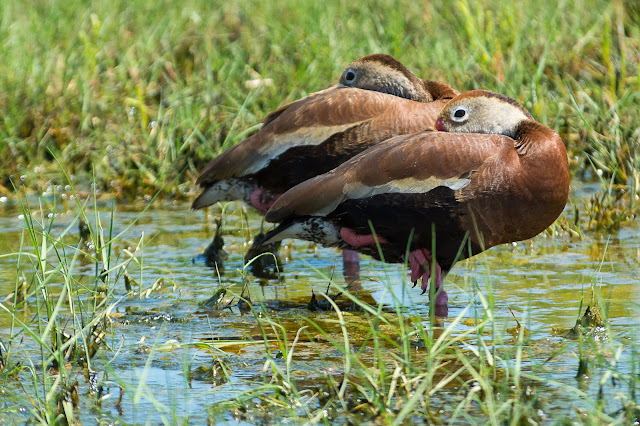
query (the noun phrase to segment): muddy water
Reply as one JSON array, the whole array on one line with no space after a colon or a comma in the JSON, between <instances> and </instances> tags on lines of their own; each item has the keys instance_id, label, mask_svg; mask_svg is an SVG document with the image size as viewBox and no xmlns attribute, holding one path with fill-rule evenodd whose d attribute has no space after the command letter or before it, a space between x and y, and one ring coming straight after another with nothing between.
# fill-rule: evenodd
<instances>
[{"instance_id":1,"label":"muddy water","mask_svg":"<svg viewBox=\"0 0 640 426\"><path fill-rule=\"evenodd\" d=\"M261 339L261 332L253 313L242 313L235 305L246 281L254 304L263 302L269 315L288 330L290 340L308 317L323 325L336 316L330 312L311 312L307 307L312 288L316 293L325 292L328 276L343 284L340 252L301 242L288 243L281 251L285 265L281 280L258 280L242 269L250 237L261 225L261 217L250 210L244 221L240 205L230 205L223 219L223 234L228 255L222 272L191 261L194 255L204 250L216 230L211 219L221 211L213 209L209 218L202 212L190 212L187 204L157 203L141 214L144 204L114 204L114 234L120 234L131 222L137 222L113 244L118 261L128 259L124 249L136 250L139 264L129 263L127 267L135 291L149 289L159 278L164 281L145 298L127 295L122 277L111 276L117 302L107 334L108 350L99 352L94 361L106 398L99 409L93 405L85 378L79 376L82 420L91 422L100 417L118 417L133 423L187 417L196 424L205 421L213 404L255 387L263 382L264 346L259 344L232 347L219 357L229 370L229 379L196 376L190 380L185 372L212 367L213 351L190 347L177 349L178 344L210 339ZM577 386L595 400L599 385L600 371L592 371L593 378L576 384L578 343L565 338L562 332L574 326L582 308L591 303L594 284L602 297L602 307L607 313L611 330L607 345L640 346L640 228L636 224L612 235L590 234L581 239L543 234L532 241L498 247L474 258L457 264L444 282L450 299L449 321L471 304L456 332L466 331L483 311L478 292L494 300L495 333L504 336L515 323L509 307L532 335L531 351L541 354L523 363L551 381L545 388L544 419L576 415L574 407L590 408L579 395L569 393L561 385ZM362 256L359 297L374 303L386 303L393 318L394 294L409 317L428 319L427 298L409 284L407 271L400 265L385 265ZM344 367L340 352L330 345L313 345L302 342L296 354L294 376L306 380L331 372L338 375ZM25 222L14 199L0 202L0 255L19 251ZM0 300L15 289L17 277L15 256L0 257ZM79 255L72 267L79 284L92 288L95 265ZM25 334L14 341L14 350L23 361L30 358L37 367L40 355ZM60 234L75 218L68 206L57 206L51 233ZM202 306L221 287L229 289L221 304L231 303L231 309ZM108 232L112 205L103 201L98 208L103 228ZM3 343L8 344L10 321L5 314L0 317L0 334ZM27 400L16 399L15 421L29 418L19 407L30 408ZM624 349L619 362L621 371L628 371L630 352ZM548 362L543 362L561 345L572 346ZM232 420L233 412L225 411L212 414L219 420ZM77 225L73 224L69 245L77 245ZM621 407L610 392L609 413ZM346 319L362 323L362 315L346 312ZM27 259L22 258L26 278L33 269ZM35 307L20 316L25 322L33 318ZM447 393L431 403L441 403L446 413ZM18 392L18 384L8 379L6 388ZM52 206L43 205L44 217L53 212ZM51 283L52 292L60 289L60 279ZM68 246L67 256L72 259L73 248ZM90 301L85 291L78 298ZM251 417L234 417L252 423ZM33 251L26 240L24 251Z\"/></svg>"}]
</instances>

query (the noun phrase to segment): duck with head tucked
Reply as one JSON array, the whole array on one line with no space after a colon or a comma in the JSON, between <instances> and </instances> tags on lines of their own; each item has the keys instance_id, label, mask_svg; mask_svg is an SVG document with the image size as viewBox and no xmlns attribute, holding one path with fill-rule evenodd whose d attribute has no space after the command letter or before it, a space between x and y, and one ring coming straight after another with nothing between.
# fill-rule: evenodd
<instances>
[{"instance_id":1,"label":"duck with head tucked","mask_svg":"<svg viewBox=\"0 0 640 426\"><path fill-rule=\"evenodd\" d=\"M210 161L196 181L203 191L192 204L192 209L200 209L220 201L243 200L264 213L281 194L297 184L334 168L355 155L376 144L394 136L420 131L433 126L438 112L457 92L447 84L419 79L398 61L389 55L373 54L354 61L343 72L337 85L281 107L267 116L260 131ZM348 251L344 260L358 261Z\"/></svg>"},{"instance_id":2,"label":"duck with head tucked","mask_svg":"<svg viewBox=\"0 0 640 426\"><path fill-rule=\"evenodd\" d=\"M330 170L365 149L393 136L410 133L432 127L439 110L458 93L447 84L419 79L390 55L377 54L364 57L351 63L340 76L339 84L281 107L267 116L260 131L234 146L209 162L196 182L203 190L192 204L192 208L199 209L221 201L243 200L262 211L266 211L276 196L298 183Z\"/></svg>"},{"instance_id":3,"label":"duck with head tucked","mask_svg":"<svg viewBox=\"0 0 640 426\"><path fill-rule=\"evenodd\" d=\"M333 170L295 186L275 201L265 216L266 221L281 223L264 237L263 244L291 237L356 251L379 258L381 254L386 262L409 262L414 283L422 277L422 288L425 292L433 272L436 315L447 316L448 297L442 286L444 278L456 261L470 257L496 245L532 238L552 224L566 205L569 188L569 174L566 150L562 140L554 131L534 120L530 113L514 100L502 95L482 90L473 90L455 97L440 111L434 127L438 131L426 131L392 138L361 153Z\"/></svg>"}]
</instances>

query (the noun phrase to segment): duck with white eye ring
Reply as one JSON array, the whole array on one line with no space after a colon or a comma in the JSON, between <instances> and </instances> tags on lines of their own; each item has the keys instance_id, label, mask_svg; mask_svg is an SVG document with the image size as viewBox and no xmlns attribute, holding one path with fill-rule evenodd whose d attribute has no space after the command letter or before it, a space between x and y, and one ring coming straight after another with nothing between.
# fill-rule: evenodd
<instances>
[{"instance_id":1,"label":"duck with white eye ring","mask_svg":"<svg viewBox=\"0 0 640 426\"><path fill-rule=\"evenodd\" d=\"M448 114L450 118L452 125L462 125L468 122L469 116L470 111L468 106L462 106L462 105L450 110ZM434 128L440 131L444 131L443 122L442 116L436 122ZM477 121L477 117L473 120Z\"/></svg>"},{"instance_id":2,"label":"duck with white eye ring","mask_svg":"<svg viewBox=\"0 0 640 426\"><path fill-rule=\"evenodd\" d=\"M340 77L338 86L356 88L386 93L419 102L431 102L441 97L442 85L439 83L418 78L399 62L387 55L374 54L360 59L349 64Z\"/></svg>"},{"instance_id":3,"label":"duck with white eye ring","mask_svg":"<svg viewBox=\"0 0 640 426\"><path fill-rule=\"evenodd\" d=\"M268 244L287 238L303 239L334 247L353 250L390 263L409 263L412 282L421 280L423 293L430 288L435 316L448 316L448 297L443 288L444 279L455 263L497 245L528 239L542 232L556 220L566 206L569 190L569 170L565 146L558 134L535 120L527 110L515 100L499 94L482 90L473 90L457 96L441 110L435 124L437 132L427 130L386 140L371 147L332 170L301 183L285 192L268 210L264 219L280 224L259 243Z\"/></svg>"},{"instance_id":4,"label":"duck with white eye ring","mask_svg":"<svg viewBox=\"0 0 640 426\"><path fill-rule=\"evenodd\" d=\"M458 93L447 84L418 78L401 63L389 55L375 54L363 57L349 64L341 74L339 84L278 108L266 117L260 130L215 158L205 167L197 181L203 192L193 202L192 208L200 209L221 201L243 200L264 213L280 195L295 185L330 170L367 148L394 136L416 132L433 125L440 110ZM358 254L347 250L344 254L344 276L358 277Z\"/></svg>"},{"instance_id":5,"label":"duck with white eye ring","mask_svg":"<svg viewBox=\"0 0 640 426\"><path fill-rule=\"evenodd\" d=\"M355 71L353 69L349 68L348 67L343 74L343 78L342 79L346 85L351 85L355 83L357 75Z\"/></svg>"},{"instance_id":6,"label":"duck with white eye ring","mask_svg":"<svg viewBox=\"0 0 640 426\"><path fill-rule=\"evenodd\" d=\"M454 111L453 112L451 116L452 120L456 122L462 122L468 119L467 111L468 112L466 108L465 107L461 107L459 108L458 108Z\"/></svg>"}]
</instances>

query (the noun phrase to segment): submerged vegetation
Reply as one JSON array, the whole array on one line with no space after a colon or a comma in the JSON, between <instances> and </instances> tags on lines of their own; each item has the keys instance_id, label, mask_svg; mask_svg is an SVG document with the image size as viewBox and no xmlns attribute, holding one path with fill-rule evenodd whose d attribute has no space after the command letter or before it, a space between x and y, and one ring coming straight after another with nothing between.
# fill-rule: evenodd
<instances>
[{"instance_id":1,"label":"submerged vegetation","mask_svg":"<svg viewBox=\"0 0 640 426\"><path fill-rule=\"evenodd\" d=\"M636 223L640 202L640 7L634 1L562 0L542 8L539 2L471 1L273 2L186 0L176 4L146 0L18 2L0 1L0 220L5 210L21 220L1 227L0 280L0 414L3 421L57 424L84 422L173 423L234 420L252 423L284 422L477 423L506 424L566 422L629 424L640 421L640 345L634 292L611 296L597 271L637 270L638 255L624 258L625 251L606 252L618 231ZM447 81L460 90L484 88L515 97L543 123L556 130L567 144L574 182L586 182L572 196L566 212L542 237L498 252L503 264L525 265L533 276L517 278L550 291L550 278L535 264L581 240L588 240L598 268L585 267L570 278L575 309L552 315L570 318L575 327L545 333L529 318L507 313L510 302L495 299L495 275L478 260L469 261L472 273L454 272L447 285L460 288L453 317L441 322L406 304L410 286L387 266L380 266L377 286L386 299L371 298L364 289L341 286L331 268L309 261L303 268L291 267L294 256L312 258L316 249L303 244L284 248L284 262L268 253L242 267L259 220L227 205L215 226L189 222L181 239L165 240L162 235L177 231L173 222L162 232L145 233L158 198L175 201L185 216L197 173L208 160L256 130L262 117L278 106L335 83L342 68L352 60L373 52L391 53L423 78ZM172 268L153 260L163 244L190 257L213 236L211 270L174 255ZM612 326L610 300L625 298L625 320ZM289 287L312 274L321 286L300 295ZM289 282L258 280L249 271L256 268ZM145 202L142 213L128 214L121 202ZM271 287L286 294L283 301L269 293ZM161 387L152 379L159 377L172 384ZM558 247L544 249L543 241L553 241Z\"/></svg>"}]
</instances>

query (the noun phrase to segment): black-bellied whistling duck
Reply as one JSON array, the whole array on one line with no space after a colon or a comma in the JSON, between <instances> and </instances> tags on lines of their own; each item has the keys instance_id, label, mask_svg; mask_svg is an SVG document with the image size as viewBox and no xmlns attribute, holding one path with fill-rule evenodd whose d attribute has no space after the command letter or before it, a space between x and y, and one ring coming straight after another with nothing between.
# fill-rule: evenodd
<instances>
[{"instance_id":1,"label":"black-bellied whistling duck","mask_svg":"<svg viewBox=\"0 0 640 426\"><path fill-rule=\"evenodd\" d=\"M264 212L271 205L274 197L300 182L330 170L356 154L377 143L393 136L415 132L432 127L439 110L458 93L447 84L420 80L390 55L376 54L367 56L351 63L342 74L339 84L281 107L267 116L260 131L211 160L204 169L196 182L204 190L193 203L192 208L199 209L221 201L243 200Z\"/></svg>"},{"instance_id":2,"label":"black-bellied whistling duck","mask_svg":"<svg viewBox=\"0 0 640 426\"><path fill-rule=\"evenodd\" d=\"M379 258L379 248L386 262L403 262L408 249L412 281L416 282L422 275L422 288L425 292L432 268L435 272L436 315L446 316L448 296L442 287L443 279L455 262L481 252L496 245L532 238L552 224L562 211L568 198L569 178L567 155L563 141L554 131L535 121L529 113L513 99L488 91L474 90L459 95L447 104L439 114L435 127L439 131L427 131L393 138L369 149L329 172L299 184L281 196L265 215L267 221L281 223L262 240L266 243L288 238L297 238L361 252ZM431 250L435 242L435 257Z\"/></svg>"},{"instance_id":3,"label":"black-bellied whistling duck","mask_svg":"<svg viewBox=\"0 0 640 426\"><path fill-rule=\"evenodd\" d=\"M267 116L260 131L213 159L205 168L196 182L203 190L193 203L192 208L199 209L221 201L243 200L264 213L280 194L297 184L332 169L353 156L377 143L397 135L411 133L432 127L439 110L458 93L447 84L419 79L400 63L389 55L375 54L354 61L343 72L338 85L283 106ZM347 253L344 260L358 261Z\"/></svg>"}]
</instances>

